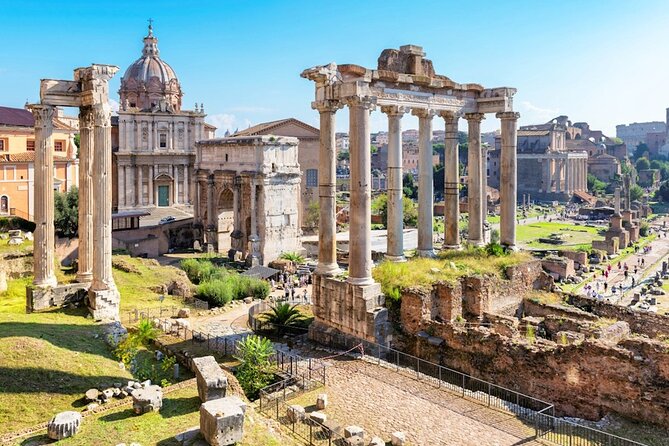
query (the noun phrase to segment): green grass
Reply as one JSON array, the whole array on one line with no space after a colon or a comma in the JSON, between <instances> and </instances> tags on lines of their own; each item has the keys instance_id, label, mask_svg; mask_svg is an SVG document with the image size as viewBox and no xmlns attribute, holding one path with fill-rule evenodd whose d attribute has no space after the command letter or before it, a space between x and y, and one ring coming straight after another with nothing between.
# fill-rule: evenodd
<instances>
[{"instance_id":1,"label":"green grass","mask_svg":"<svg viewBox=\"0 0 669 446\"><path fill-rule=\"evenodd\" d=\"M139 416L134 414L131 408L126 407L84 418L79 435L59 441L57 445L68 446L86 446L90 445L113 446L122 442L128 444L136 442L145 446L152 445L171 446L180 444L173 438L176 434L195 426L199 426L199 412L200 402L195 384L164 395L162 411ZM300 444L276 432L270 433L264 421L252 408L248 408L244 428L244 436L238 446L278 446L285 445L292 446ZM34 446L52 443L44 433L17 442L22 446Z\"/></svg>"},{"instance_id":2,"label":"green grass","mask_svg":"<svg viewBox=\"0 0 669 446\"><path fill-rule=\"evenodd\" d=\"M582 225L576 225L567 223L551 222L538 222L526 225L519 225L517 228L517 240L520 246L530 249L549 249L556 250L568 248L569 249L577 249L590 247L593 240L600 239L604 239L598 233L599 229L594 227L589 227ZM548 238L552 234L558 234L563 237L564 243L560 244L541 243L537 239L544 238Z\"/></svg>"},{"instance_id":3,"label":"green grass","mask_svg":"<svg viewBox=\"0 0 669 446\"><path fill-rule=\"evenodd\" d=\"M373 276L381 285L386 295L392 289L403 289L411 287L428 288L434 283L440 281L453 283L461 277L468 275L492 275L500 277L506 267L522 263L531 259L531 255L523 252L512 253L508 256L497 257L489 256L477 250L471 250L453 251L445 253L434 259L424 258L415 258L405 262L383 262L373 269ZM451 267L451 262L455 265L455 269Z\"/></svg>"},{"instance_id":4,"label":"green grass","mask_svg":"<svg viewBox=\"0 0 669 446\"><path fill-rule=\"evenodd\" d=\"M10 253L15 252L23 252L32 251L33 242L28 240L24 240L22 244L18 245L8 245L9 240L0 239L0 254Z\"/></svg>"}]
</instances>

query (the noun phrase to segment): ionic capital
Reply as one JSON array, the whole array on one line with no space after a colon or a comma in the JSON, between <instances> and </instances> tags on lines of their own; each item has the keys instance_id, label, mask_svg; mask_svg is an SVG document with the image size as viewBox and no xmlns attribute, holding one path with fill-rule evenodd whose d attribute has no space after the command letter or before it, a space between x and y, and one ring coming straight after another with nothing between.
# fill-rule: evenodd
<instances>
[{"instance_id":1,"label":"ionic capital","mask_svg":"<svg viewBox=\"0 0 669 446\"><path fill-rule=\"evenodd\" d=\"M324 100L320 101L316 101L312 102L312 108L320 112L318 113L336 113L336 111L342 108L343 104L338 101L334 100Z\"/></svg>"},{"instance_id":2,"label":"ionic capital","mask_svg":"<svg viewBox=\"0 0 669 446\"><path fill-rule=\"evenodd\" d=\"M431 109L427 109L416 108L412 109L411 114L420 118L431 118L435 116L436 115L436 111Z\"/></svg>"},{"instance_id":3,"label":"ionic capital","mask_svg":"<svg viewBox=\"0 0 669 446\"><path fill-rule=\"evenodd\" d=\"M357 107L366 109L372 112L376 107L376 97L365 96L361 97L357 96L353 96L351 97L347 97L342 100L343 103L350 107Z\"/></svg>"},{"instance_id":4,"label":"ionic capital","mask_svg":"<svg viewBox=\"0 0 669 446\"><path fill-rule=\"evenodd\" d=\"M40 104L33 104L29 106L29 108L34 116L35 122L34 126L37 128L52 126L53 119L55 112L55 107L50 105Z\"/></svg>"},{"instance_id":5,"label":"ionic capital","mask_svg":"<svg viewBox=\"0 0 669 446\"><path fill-rule=\"evenodd\" d=\"M511 120L515 121L520 117L520 113L516 112L499 112L497 113L496 114L496 118L503 120Z\"/></svg>"},{"instance_id":6,"label":"ionic capital","mask_svg":"<svg viewBox=\"0 0 669 446\"><path fill-rule=\"evenodd\" d=\"M484 118L485 120L485 114L483 113L465 113L464 118L468 121L475 121L480 123Z\"/></svg>"},{"instance_id":7,"label":"ionic capital","mask_svg":"<svg viewBox=\"0 0 669 446\"><path fill-rule=\"evenodd\" d=\"M397 116L401 117L402 116L410 110L407 107L403 106L389 105L385 105L387 106L381 106L380 108L381 112L389 116Z\"/></svg>"}]
</instances>

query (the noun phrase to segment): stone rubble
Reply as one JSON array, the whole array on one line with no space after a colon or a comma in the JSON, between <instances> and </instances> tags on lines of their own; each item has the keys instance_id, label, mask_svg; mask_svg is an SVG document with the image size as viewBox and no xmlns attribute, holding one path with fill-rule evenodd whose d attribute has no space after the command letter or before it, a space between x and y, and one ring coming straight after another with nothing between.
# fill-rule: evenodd
<instances>
[{"instance_id":1,"label":"stone rubble","mask_svg":"<svg viewBox=\"0 0 669 446\"><path fill-rule=\"evenodd\" d=\"M81 413L73 411L66 411L57 414L56 416L52 418L48 424L47 428L48 438L55 440L59 440L73 436L79 431L82 419Z\"/></svg>"}]
</instances>

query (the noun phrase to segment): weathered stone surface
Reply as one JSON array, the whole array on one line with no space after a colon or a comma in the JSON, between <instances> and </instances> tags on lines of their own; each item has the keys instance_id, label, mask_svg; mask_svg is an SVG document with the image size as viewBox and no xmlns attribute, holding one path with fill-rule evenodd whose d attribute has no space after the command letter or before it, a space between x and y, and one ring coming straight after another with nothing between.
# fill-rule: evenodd
<instances>
[{"instance_id":1,"label":"weathered stone surface","mask_svg":"<svg viewBox=\"0 0 669 446\"><path fill-rule=\"evenodd\" d=\"M324 424L327 419L327 415L321 412L315 411L317 412L314 412L310 413L310 420L320 424Z\"/></svg>"},{"instance_id":2,"label":"weathered stone surface","mask_svg":"<svg viewBox=\"0 0 669 446\"><path fill-rule=\"evenodd\" d=\"M370 446L385 446L386 444L386 442L382 439L379 437L373 437L370 442L369 445Z\"/></svg>"},{"instance_id":3,"label":"weathered stone surface","mask_svg":"<svg viewBox=\"0 0 669 446\"><path fill-rule=\"evenodd\" d=\"M328 400L327 394L322 393L317 396L316 406L318 410L322 410L326 409Z\"/></svg>"},{"instance_id":4,"label":"weathered stone surface","mask_svg":"<svg viewBox=\"0 0 669 446\"><path fill-rule=\"evenodd\" d=\"M353 425L345 428L344 431L344 436L349 446L364 446L364 428L357 426Z\"/></svg>"},{"instance_id":5,"label":"weathered stone surface","mask_svg":"<svg viewBox=\"0 0 669 446\"><path fill-rule=\"evenodd\" d=\"M181 446L190 446L194 444L200 436L200 430L199 426L195 426L177 434L174 438Z\"/></svg>"},{"instance_id":6,"label":"weathered stone surface","mask_svg":"<svg viewBox=\"0 0 669 446\"><path fill-rule=\"evenodd\" d=\"M230 397L225 397L205 402L200 407L200 432L207 442L212 446L225 446L234 444L242 439L244 419L245 406L240 406L238 398Z\"/></svg>"},{"instance_id":7,"label":"weathered stone surface","mask_svg":"<svg viewBox=\"0 0 669 446\"><path fill-rule=\"evenodd\" d=\"M391 442L392 446L404 446L406 442L406 436L403 431L402 433L398 431L391 434Z\"/></svg>"},{"instance_id":8,"label":"weathered stone surface","mask_svg":"<svg viewBox=\"0 0 669 446\"><path fill-rule=\"evenodd\" d=\"M86 391L85 396L88 401L97 401L100 395L100 393L98 389L88 389L90 390Z\"/></svg>"},{"instance_id":9,"label":"weathered stone surface","mask_svg":"<svg viewBox=\"0 0 669 446\"><path fill-rule=\"evenodd\" d=\"M181 308L178 313L177 317L180 318L189 318L190 316L190 309L188 308Z\"/></svg>"},{"instance_id":10,"label":"weathered stone surface","mask_svg":"<svg viewBox=\"0 0 669 446\"><path fill-rule=\"evenodd\" d=\"M300 422L304 420L306 416L306 412L304 407L299 405L292 405L287 408L287 416L291 423L296 423Z\"/></svg>"},{"instance_id":11,"label":"weathered stone surface","mask_svg":"<svg viewBox=\"0 0 669 446\"><path fill-rule=\"evenodd\" d=\"M162 407L162 389L158 386L147 386L149 387L134 390L132 393L133 403L133 409L136 414L142 414L153 411L159 411Z\"/></svg>"},{"instance_id":12,"label":"weathered stone surface","mask_svg":"<svg viewBox=\"0 0 669 446\"><path fill-rule=\"evenodd\" d=\"M205 356L207 357L193 358L193 364L197 380L198 394L202 402L204 402L220 398L225 398L228 384L227 378L213 356Z\"/></svg>"},{"instance_id":13,"label":"weathered stone surface","mask_svg":"<svg viewBox=\"0 0 669 446\"><path fill-rule=\"evenodd\" d=\"M83 283L74 283L70 284L63 284L52 287L43 288L37 287L28 287L26 297L26 306L28 312L45 310L54 307L62 307L71 303L76 303L83 302L86 295L89 284Z\"/></svg>"},{"instance_id":14,"label":"weathered stone surface","mask_svg":"<svg viewBox=\"0 0 669 446\"><path fill-rule=\"evenodd\" d=\"M70 411L58 413L48 424L47 429L48 437L55 440L60 440L75 435L79 430L82 418L80 412Z\"/></svg>"}]
</instances>

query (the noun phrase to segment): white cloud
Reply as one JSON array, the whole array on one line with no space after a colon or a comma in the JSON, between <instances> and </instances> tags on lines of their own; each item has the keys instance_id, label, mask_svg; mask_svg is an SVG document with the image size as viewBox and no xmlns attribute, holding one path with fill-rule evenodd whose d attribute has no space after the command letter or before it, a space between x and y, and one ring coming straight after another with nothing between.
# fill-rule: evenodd
<instances>
[{"instance_id":1,"label":"white cloud","mask_svg":"<svg viewBox=\"0 0 669 446\"><path fill-rule=\"evenodd\" d=\"M239 113L266 113L273 112L274 110L270 108L258 106L239 106L237 107L233 107L228 109L232 112Z\"/></svg>"},{"instance_id":2,"label":"white cloud","mask_svg":"<svg viewBox=\"0 0 669 446\"><path fill-rule=\"evenodd\" d=\"M117 114L118 111L120 106L119 102L115 100L110 98L109 101L108 101L113 113L116 114Z\"/></svg>"},{"instance_id":3,"label":"white cloud","mask_svg":"<svg viewBox=\"0 0 669 446\"><path fill-rule=\"evenodd\" d=\"M535 105L528 101L523 101L522 104L525 110L529 112L531 118L547 121L559 115L559 110L555 109L551 109L539 107ZM527 120L532 121L533 119Z\"/></svg>"},{"instance_id":4,"label":"white cloud","mask_svg":"<svg viewBox=\"0 0 669 446\"><path fill-rule=\"evenodd\" d=\"M241 130L251 126L251 121L246 118L241 118L233 114L227 113L221 113L217 114L211 114L206 117L206 122L217 127L216 134L217 136L222 137L226 131L233 133L237 129Z\"/></svg>"}]
</instances>

